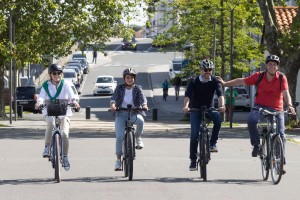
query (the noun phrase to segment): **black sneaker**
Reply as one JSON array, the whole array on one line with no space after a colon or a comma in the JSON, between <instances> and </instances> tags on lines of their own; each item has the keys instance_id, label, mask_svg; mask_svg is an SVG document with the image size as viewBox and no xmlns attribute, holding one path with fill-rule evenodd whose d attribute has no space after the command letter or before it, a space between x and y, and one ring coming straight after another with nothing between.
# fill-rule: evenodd
<instances>
[{"instance_id":1,"label":"black sneaker","mask_svg":"<svg viewBox=\"0 0 300 200\"><path fill-rule=\"evenodd\" d=\"M257 157L259 150L259 146L257 145L255 145L252 152L252 157Z\"/></svg>"},{"instance_id":2,"label":"black sneaker","mask_svg":"<svg viewBox=\"0 0 300 200\"><path fill-rule=\"evenodd\" d=\"M191 161L189 168L190 171L196 171L197 167L195 166L197 165L196 161Z\"/></svg>"}]
</instances>

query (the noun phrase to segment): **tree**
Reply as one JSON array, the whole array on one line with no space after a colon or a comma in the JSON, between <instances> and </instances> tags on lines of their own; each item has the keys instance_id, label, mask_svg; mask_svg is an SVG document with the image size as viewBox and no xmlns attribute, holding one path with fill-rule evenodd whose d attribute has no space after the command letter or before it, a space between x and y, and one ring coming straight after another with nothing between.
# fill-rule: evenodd
<instances>
[{"instance_id":1,"label":"tree","mask_svg":"<svg viewBox=\"0 0 300 200\"><path fill-rule=\"evenodd\" d=\"M295 101L296 97L297 76L300 66L300 9L298 9L297 14L294 18L292 23L289 29L285 30L280 30L277 22L274 7L274 0L257 0L264 20L264 39L266 44L266 48L270 54L274 54L279 56L281 61L280 66L280 70L284 72L287 77L292 100ZM276 5L280 5L278 3L282 3L280 0ZM297 1L298 6L300 5L299 1Z\"/></svg>"},{"instance_id":2,"label":"tree","mask_svg":"<svg viewBox=\"0 0 300 200\"><path fill-rule=\"evenodd\" d=\"M15 59L19 69L24 67L28 63L39 63L43 62L42 58L51 56L60 57L68 54L71 47L78 42L84 45L91 43L96 43L101 44L108 40L112 36L118 35L120 31L124 26L121 22L122 13L131 6L136 6L129 0L116 1L114 0L74 0L70 1L52 0L47 1L41 0L27 1L29 0L2 0L0 3L0 92L0 117L5 117L3 99L3 78L5 66L9 66L9 61L11 58ZM9 40L9 17L12 17L14 32L14 46ZM49 61L45 61L45 66L49 65ZM13 46L13 51L9 50Z\"/></svg>"},{"instance_id":3,"label":"tree","mask_svg":"<svg viewBox=\"0 0 300 200\"><path fill-rule=\"evenodd\" d=\"M251 68L249 63L254 62L257 67L263 59L262 53L260 49L260 44L254 39L253 35L261 35L262 19L259 13L259 8L247 0L239 0L235 5L233 1L224 0L223 8L219 0L196 0L192 1L182 0L177 0L170 4L171 8L166 14L172 22L172 27L164 34L168 35L169 40L175 42L180 46L188 44L192 44L193 48L189 51L185 51L185 56L192 61L190 66L186 68L186 71L191 72L198 73L198 62L203 59L206 58L213 60L214 51L213 46L213 36L215 35L217 40L215 53L216 53L215 61L217 75L224 70L220 70L223 65L225 74L229 74L230 40L230 10L234 8L235 13L234 18L234 46L233 50L234 58L234 70L233 77L240 77L242 72L248 72ZM216 29L214 32L214 23L216 23ZM224 30L224 34L222 36L222 30Z\"/></svg>"}]
</instances>

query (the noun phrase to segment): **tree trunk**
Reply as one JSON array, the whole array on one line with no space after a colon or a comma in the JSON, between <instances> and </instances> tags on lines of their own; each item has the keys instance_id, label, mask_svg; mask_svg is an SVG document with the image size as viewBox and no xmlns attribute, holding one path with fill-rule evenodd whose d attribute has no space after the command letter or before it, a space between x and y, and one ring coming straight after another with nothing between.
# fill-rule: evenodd
<instances>
[{"instance_id":1,"label":"tree trunk","mask_svg":"<svg viewBox=\"0 0 300 200\"><path fill-rule=\"evenodd\" d=\"M289 90L292 100L293 101L291 102L296 101L296 96L297 80L298 72L299 70L298 63L294 63L294 62L292 63L288 63L286 66L289 70L286 71L285 74L287 78L289 86Z\"/></svg>"},{"instance_id":2,"label":"tree trunk","mask_svg":"<svg viewBox=\"0 0 300 200\"><path fill-rule=\"evenodd\" d=\"M4 96L4 66L0 66L0 118L4 118L6 117L5 112Z\"/></svg>"}]
</instances>

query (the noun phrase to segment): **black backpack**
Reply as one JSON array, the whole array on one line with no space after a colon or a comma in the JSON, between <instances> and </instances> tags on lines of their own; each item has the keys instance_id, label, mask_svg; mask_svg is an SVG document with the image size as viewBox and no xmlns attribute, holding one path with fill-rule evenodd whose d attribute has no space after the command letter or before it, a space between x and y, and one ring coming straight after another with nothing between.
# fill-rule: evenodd
<instances>
[{"instance_id":1,"label":"black backpack","mask_svg":"<svg viewBox=\"0 0 300 200\"><path fill-rule=\"evenodd\" d=\"M264 75L266 71L264 71L261 73L260 74L257 80L255 85L256 91L255 97L256 95L257 97L258 90L257 92L258 86ZM279 72L280 87L280 91L281 91L281 87L282 79L284 74L281 72Z\"/></svg>"}]
</instances>

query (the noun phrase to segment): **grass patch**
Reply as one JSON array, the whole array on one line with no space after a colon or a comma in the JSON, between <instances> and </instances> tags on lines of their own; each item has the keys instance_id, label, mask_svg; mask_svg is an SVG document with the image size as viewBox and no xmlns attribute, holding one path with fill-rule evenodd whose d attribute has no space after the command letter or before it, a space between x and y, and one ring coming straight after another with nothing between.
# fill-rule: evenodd
<instances>
[{"instance_id":1,"label":"grass patch","mask_svg":"<svg viewBox=\"0 0 300 200\"><path fill-rule=\"evenodd\" d=\"M230 127L230 122L222 122L222 127ZM238 127L241 126L237 123L232 123L232 127Z\"/></svg>"},{"instance_id":2,"label":"grass patch","mask_svg":"<svg viewBox=\"0 0 300 200\"><path fill-rule=\"evenodd\" d=\"M9 113L10 109L10 106L5 106L5 113Z\"/></svg>"}]
</instances>

